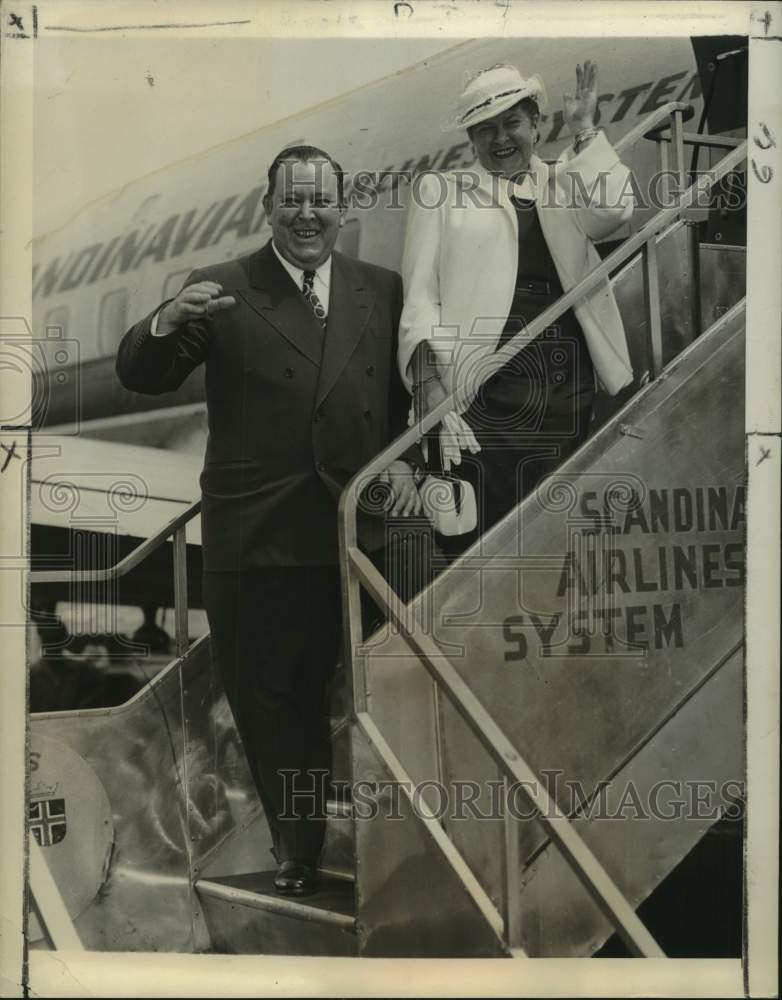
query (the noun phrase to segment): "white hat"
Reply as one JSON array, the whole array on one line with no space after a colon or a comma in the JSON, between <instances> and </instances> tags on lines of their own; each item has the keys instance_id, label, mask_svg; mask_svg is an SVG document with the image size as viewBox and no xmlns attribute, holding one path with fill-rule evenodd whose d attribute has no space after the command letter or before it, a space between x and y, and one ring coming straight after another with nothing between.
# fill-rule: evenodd
<instances>
[{"instance_id":1,"label":"white hat","mask_svg":"<svg viewBox=\"0 0 782 1000\"><path fill-rule=\"evenodd\" d=\"M517 68L508 64L499 64L477 72L465 85L452 112L442 124L442 131L446 132L461 128L466 129L511 107L524 98L534 98L542 111L547 100L542 79L536 74L527 79L523 78Z\"/></svg>"}]
</instances>

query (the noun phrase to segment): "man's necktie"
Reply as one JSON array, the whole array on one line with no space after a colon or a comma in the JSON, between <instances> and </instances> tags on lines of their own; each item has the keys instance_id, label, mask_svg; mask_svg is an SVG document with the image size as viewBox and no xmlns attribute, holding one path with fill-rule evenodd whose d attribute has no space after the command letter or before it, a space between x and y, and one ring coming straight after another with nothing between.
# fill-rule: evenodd
<instances>
[{"instance_id":1,"label":"man's necktie","mask_svg":"<svg viewBox=\"0 0 782 1000\"><path fill-rule=\"evenodd\" d=\"M303 294L313 311L321 326L325 328L327 317L326 310L314 290L313 285L315 275L315 271L303 271Z\"/></svg>"}]
</instances>

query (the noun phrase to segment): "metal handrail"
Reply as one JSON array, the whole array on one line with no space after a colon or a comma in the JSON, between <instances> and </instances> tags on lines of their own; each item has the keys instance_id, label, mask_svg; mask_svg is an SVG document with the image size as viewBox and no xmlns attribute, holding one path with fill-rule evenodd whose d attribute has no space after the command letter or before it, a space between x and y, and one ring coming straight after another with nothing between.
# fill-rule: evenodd
<instances>
[{"instance_id":1,"label":"metal handrail","mask_svg":"<svg viewBox=\"0 0 782 1000\"><path fill-rule=\"evenodd\" d=\"M667 168L667 152L663 142L670 141L675 150L677 170L680 186L684 188L687 175L684 159L684 140L683 123L694 116L694 106L680 102L669 102L652 113L615 143L614 147L618 154L632 146L642 137L656 142L657 147L658 169L664 172ZM665 129L670 129L670 139L664 140L661 134Z\"/></svg>"},{"instance_id":2,"label":"metal handrail","mask_svg":"<svg viewBox=\"0 0 782 1000\"><path fill-rule=\"evenodd\" d=\"M346 555L371 596L386 612L411 648L500 769L503 776L512 779L538 812L540 821L576 875L633 954L645 957L665 957L663 952L612 879L540 781L537 775L500 728L435 642L425 631L419 628L411 609L403 603L364 553L353 546ZM510 946L519 947L518 915L513 913L513 906L506 906L517 928L508 934ZM366 704L356 715L359 725L369 715ZM509 878L519 892L517 869ZM506 850L511 839L517 842L517 832L506 836ZM414 793L403 783L402 792L409 797ZM367 726L362 726L366 735L371 738Z\"/></svg>"},{"instance_id":3,"label":"metal handrail","mask_svg":"<svg viewBox=\"0 0 782 1000\"><path fill-rule=\"evenodd\" d=\"M29 887L33 905L44 933L54 950L63 950L82 951L84 947L80 939L56 882L50 871L47 861L40 846L32 834L29 834Z\"/></svg>"},{"instance_id":4,"label":"metal handrail","mask_svg":"<svg viewBox=\"0 0 782 1000\"><path fill-rule=\"evenodd\" d=\"M342 574L346 650L351 666L348 676L356 721L369 720L366 668L358 653L361 643L361 586L398 627L403 638L499 767L503 775L518 781L539 813L541 822L573 871L633 953L647 957L664 955L630 904L576 831L541 786L534 771L523 759L461 677L434 640L418 627L412 605L406 605L358 546L357 518L359 495L366 484L425 435L460 403L464 387L458 384L448 397L387 447L352 478L341 495L339 505L340 559ZM643 254L645 298L654 378L662 370L662 338L656 248L656 236L686 212L723 177L746 158L746 141L726 155L714 168L685 190L687 174L684 163L683 116L690 106L674 101L654 112L614 146L620 151L644 136L668 116L680 184L679 203L661 211L527 326L493 354L483 367L477 382L478 388L572 306L638 252ZM519 910L509 895L519 892L518 872L508 873L514 835L506 830L505 845L506 865L505 929L509 947L520 944ZM665 166L663 138L657 137L659 164Z\"/></svg>"},{"instance_id":5,"label":"metal handrail","mask_svg":"<svg viewBox=\"0 0 782 1000\"><path fill-rule=\"evenodd\" d=\"M737 148L744 140L738 137L715 135L713 136L684 131L682 136L684 145L686 145L725 150ZM671 137L664 135L661 129L659 134L654 136L648 136L645 138L651 138L658 142L672 142Z\"/></svg>"},{"instance_id":6,"label":"metal handrail","mask_svg":"<svg viewBox=\"0 0 782 1000\"><path fill-rule=\"evenodd\" d=\"M201 500L199 499L191 504L167 523L156 533L147 539L116 564L107 568L92 570L41 570L33 571L28 574L30 583L74 582L100 582L113 581L124 576L169 539L179 528L183 527L200 512Z\"/></svg>"},{"instance_id":7,"label":"metal handrail","mask_svg":"<svg viewBox=\"0 0 782 1000\"><path fill-rule=\"evenodd\" d=\"M649 114L645 119L612 144L616 152L620 153L632 146L640 139L645 138L656 140L658 136L648 134L662 123L662 128L671 127L673 116L681 114L682 121L687 121L694 116L694 106L683 102L668 102Z\"/></svg>"},{"instance_id":8,"label":"metal handrail","mask_svg":"<svg viewBox=\"0 0 782 1000\"><path fill-rule=\"evenodd\" d=\"M688 209L746 157L746 141L729 153L697 183L686 190L678 204L662 210L590 271L584 278L493 354L482 366L480 377L472 383L477 389L524 348L526 344L554 323L560 316L610 275L615 270L634 256ZM436 407L396 439L359 471L346 486L340 498L341 520L355 517L360 492L364 485L415 444L460 402L464 387L459 386Z\"/></svg>"},{"instance_id":9,"label":"metal handrail","mask_svg":"<svg viewBox=\"0 0 782 1000\"><path fill-rule=\"evenodd\" d=\"M99 583L115 581L126 575L173 536L174 605L175 623L175 648L177 656L182 656L187 648L187 568L186 525L200 513L202 502L199 498L169 521L157 532L143 542L117 563L107 568L88 570L38 570L29 572L28 577L30 584L49 583Z\"/></svg>"}]
</instances>

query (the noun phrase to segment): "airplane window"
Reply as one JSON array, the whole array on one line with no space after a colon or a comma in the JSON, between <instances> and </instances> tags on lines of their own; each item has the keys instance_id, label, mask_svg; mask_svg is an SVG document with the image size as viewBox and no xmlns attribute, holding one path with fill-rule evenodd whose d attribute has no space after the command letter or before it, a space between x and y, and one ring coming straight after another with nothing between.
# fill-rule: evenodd
<instances>
[{"instance_id":1,"label":"airplane window","mask_svg":"<svg viewBox=\"0 0 782 1000\"><path fill-rule=\"evenodd\" d=\"M106 293L101 300L98 329L100 353L102 357L114 355L127 328L128 292L126 288L119 288Z\"/></svg>"},{"instance_id":2,"label":"airplane window","mask_svg":"<svg viewBox=\"0 0 782 1000\"><path fill-rule=\"evenodd\" d=\"M166 277L164 284L162 299L167 300L176 296L182 288L186 279L193 268L187 268L175 272Z\"/></svg>"},{"instance_id":3,"label":"airplane window","mask_svg":"<svg viewBox=\"0 0 782 1000\"><path fill-rule=\"evenodd\" d=\"M348 219L341 230L337 241L336 248L339 251L354 258L358 258L359 253L360 233L360 226L359 219Z\"/></svg>"}]
</instances>

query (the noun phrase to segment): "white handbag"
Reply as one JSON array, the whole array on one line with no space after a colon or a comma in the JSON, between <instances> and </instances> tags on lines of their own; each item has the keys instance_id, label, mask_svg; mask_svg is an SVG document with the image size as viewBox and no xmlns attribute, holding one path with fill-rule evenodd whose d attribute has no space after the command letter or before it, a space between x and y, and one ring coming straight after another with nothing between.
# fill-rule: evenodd
<instances>
[{"instance_id":1,"label":"white handbag","mask_svg":"<svg viewBox=\"0 0 782 1000\"><path fill-rule=\"evenodd\" d=\"M430 459L432 446L436 449L440 467L440 471L425 471L418 483L418 489L426 515L432 523L435 531L445 536L456 536L473 531L477 524L477 504L472 484L450 473L442 471L442 453L439 435L434 440L430 438L426 443L425 451Z\"/></svg>"},{"instance_id":2,"label":"white handbag","mask_svg":"<svg viewBox=\"0 0 782 1000\"><path fill-rule=\"evenodd\" d=\"M477 511L475 495L471 484L450 474L429 474L419 484L418 489L425 511L437 532L445 536L454 536L468 533L477 526Z\"/></svg>"}]
</instances>

